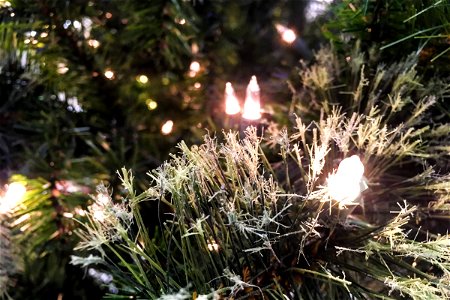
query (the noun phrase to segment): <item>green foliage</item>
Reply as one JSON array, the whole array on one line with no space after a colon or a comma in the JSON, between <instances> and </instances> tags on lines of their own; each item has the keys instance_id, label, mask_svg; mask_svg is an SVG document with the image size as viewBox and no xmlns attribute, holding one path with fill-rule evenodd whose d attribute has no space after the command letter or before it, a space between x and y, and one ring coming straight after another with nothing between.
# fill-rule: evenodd
<instances>
[{"instance_id":1,"label":"green foliage","mask_svg":"<svg viewBox=\"0 0 450 300\"><path fill-rule=\"evenodd\" d=\"M71 295L79 299L90 299L99 297L100 293L90 278L83 279L83 272L69 265L69 257L78 240L72 237L72 232L76 224L72 218L74 212L82 212L82 208L86 205L86 196L80 191L73 193L74 185L64 181L50 182L41 178L31 179L18 175L11 177L11 182L25 186L26 190L25 194L8 214L8 219L3 215L2 225L10 229L8 236L11 242L10 251L14 256L14 260L9 260L15 268L1 268L9 272L9 286L26 286L28 289L12 288L5 290L12 299L39 298L57 298L59 294L64 295ZM80 286L91 287L90 297L88 297Z\"/></svg>"},{"instance_id":2,"label":"green foliage","mask_svg":"<svg viewBox=\"0 0 450 300\"><path fill-rule=\"evenodd\" d=\"M302 88L294 107L298 114L294 128L281 128L274 123L268 128L267 136L259 137L255 128L247 129L245 138L240 140L236 132L225 133L223 139L207 137L203 145L190 147L181 142L179 155L175 155L159 168L149 173L152 182L142 195L133 189L133 175L124 169L121 174L124 187L128 193L119 205L113 203L104 189L100 191L96 204L89 208L90 221L80 233L82 240L77 249L96 252L95 264L103 260L99 266L113 273L119 294L110 294L111 299L132 295L148 299L174 297L185 299L201 294L202 298L225 297L240 298L265 296L271 299L348 299L397 298L403 295L416 299L441 299L449 296L449 236L431 224L437 218L448 219L449 195L448 156L450 127L438 117L430 120L429 110L445 95L445 84L421 83L415 71L415 60L409 58L393 66L381 66L366 75L364 55L355 52L349 62L325 48L316 55L317 63L300 71ZM360 199L347 203L337 201L330 185L330 178L338 162L357 154L365 167L364 175L369 187ZM156 200L162 208L156 233L150 233L141 216L140 203ZM73 263L85 265L93 260L76 257ZM436 96L429 94L434 89Z\"/></svg>"},{"instance_id":3,"label":"green foliage","mask_svg":"<svg viewBox=\"0 0 450 300\"><path fill-rule=\"evenodd\" d=\"M37 178L46 182L65 182L83 189L84 197L78 199L84 207L88 202L86 194L101 181L108 182L116 194L122 194L120 183L113 173L124 165L136 171L138 189L143 190L147 181L144 172L159 165L181 138L191 143L201 140L206 125L213 125L212 118L222 119L222 99L224 84L229 79L247 81L249 75L259 72L270 78L274 68L287 65L276 58L287 49L278 43L278 35L273 26L276 19L272 11L286 2L248 1L225 6L223 2L170 0L142 1L86 1L19 0L0 3L0 183L4 183L12 173L26 174L31 182ZM36 236L22 245L23 253L29 253L17 281L10 281L15 297L56 298L55 291L63 291L64 298L95 296L85 289L79 288L82 276L69 276L73 267L66 264L72 246L78 239L69 233L77 224L63 224L64 229L59 238L53 238L55 222L63 212L75 214L64 193L52 194L52 199L58 206L47 205L49 190L44 189L36 199L36 210L29 220ZM173 132L169 135L161 135L161 125L169 119L175 123ZM189 72L189 65L194 60L200 63L201 69L194 74ZM12 215L7 221L12 224L24 214L25 210ZM148 216L155 208L148 204L143 215ZM111 79L105 76L106 70L115 73ZM11 235L26 235L15 228ZM138 81L140 75L147 76L148 82ZM50 276L44 276L46 267ZM19 254L18 261L25 261Z\"/></svg>"},{"instance_id":4,"label":"green foliage","mask_svg":"<svg viewBox=\"0 0 450 300\"><path fill-rule=\"evenodd\" d=\"M406 199L412 203L419 203L425 207L434 195L447 199L447 194L439 176L445 176L444 181L448 179L449 154L449 113L445 108L445 102L449 96L448 81L441 78L432 78L428 81L424 81L416 70L417 57L411 56L389 66L379 65L371 68L371 57L367 58L356 50L345 58L328 49L323 49L316 54L317 63L309 67L304 67L299 70L300 86L294 93L294 111L306 121L313 121L323 112L329 114L335 105L343 106L341 112L349 116L362 113L373 121L359 131L356 137L346 138L339 142L340 151L345 154L364 151L365 159L377 161L377 168L370 171L371 178L379 177L385 188L369 200L372 204L380 205L376 210L389 211L392 207L392 202L385 199L393 199L394 203ZM427 185L409 187L410 183L418 180L427 180ZM355 128L360 120L355 116L349 129ZM366 140L371 136L373 140L368 144ZM437 201L443 205L448 200ZM352 142L356 148L352 149Z\"/></svg>"},{"instance_id":5,"label":"green foliage","mask_svg":"<svg viewBox=\"0 0 450 300\"><path fill-rule=\"evenodd\" d=\"M345 0L333 7L334 17L323 25L323 33L340 49L344 51L350 51L353 43L348 40L361 40L363 51L368 51L372 48L380 49L381 61L399 61L404 55L415 52L420 58L421 63L424 67L424 71L438 71L445 75L448 71L449 54L448 37L450 30L450 6L447 0L414 0L398 1L394 0L384 1L371 1L367 0L351 1Z\"/></svg>"}]
</instances>

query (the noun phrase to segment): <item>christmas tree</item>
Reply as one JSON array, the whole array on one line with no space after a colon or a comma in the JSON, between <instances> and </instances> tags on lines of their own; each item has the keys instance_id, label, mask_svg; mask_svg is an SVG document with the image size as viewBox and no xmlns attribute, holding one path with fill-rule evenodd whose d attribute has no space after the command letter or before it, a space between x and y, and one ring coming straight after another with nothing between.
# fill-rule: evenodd
<instances>
[{"instance_id":1,"label":"christmas tree","mask_svg":"<svg viewBox=\"0 0 450 300\"><path fill-rule=\"evenodd\" d=\"M14 172L0 202L2 210L0 272L3 296L24 299L98 298L105 292L108 298L177 299L249 298L256 299L359 299L386 298L441 299L449 296L449 130L447 47L444 39L449 30L448 5L445 1L341 1L328 6L325 2L287 1L192 2L162 1L18 1L1 3L2 33L0 80L2 96L1 156L4 179ZM251 79L241 117L238 99L252 75L259 76ZM224 98L235 101L234 109L224 107ZM317 49L313 56L304 40ZM329 37L332 46L318 45ZM261 114L259 96L265 109Z\"/></svg>"},{"instance_id":2,"label":"christmas tree","mask_svg":"<svg viewBox=\"0 0 450 300\"><path fill-rule=\"evenodd\" d=\"M293 13L301 11L304 6L287 2L274 3L251 1L229 5L218 2L161 1L0 1L1 33L0 67L1 101L0 109L1 121L0 134L2 199L4 210L2 214L2 227L6 232L1 244L9 254L2 257L2 292L16 298L53 299L59 297L92 298L90 278L83 270L67 264L79 238L72 232L80 225L72 218L83 218L84 211L91 201L89 196L101 182L108 183L119 196L121 191L116 171L125 165L138 173L140 190L144 189L147 181L145 172L160 165L181 139L191 143L201 140L206 128L220 127L223 113L221 100L226 81L233 80L245 82L254 73L266 73L264 81L275 87L271 82L275 76L287 76L291 66L276 58L300 57L298 53L292 53L281 41L274 24L287 20L289 14L281 13L285 7L294 7ZM25 186L24 204L12 205L23 189L19 186ZM151 216L156 207L151 205L143 208ZM288 93L277 87L272 95ZM257 46L264 43L265 50Z\"/></svg>"}]
</instances>

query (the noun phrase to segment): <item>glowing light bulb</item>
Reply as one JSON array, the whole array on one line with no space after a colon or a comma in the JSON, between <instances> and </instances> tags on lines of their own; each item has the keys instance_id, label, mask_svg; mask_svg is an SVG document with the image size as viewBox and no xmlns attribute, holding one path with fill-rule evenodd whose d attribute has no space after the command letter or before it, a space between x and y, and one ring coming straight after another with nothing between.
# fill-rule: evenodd
<instances>
[{"instance_id":1,"label":"glowing light bulb","mask_svg":"<svg viewBox=\"0 0 450 300\"><path fill-rule=\"evenodd\" d=\"M73 20L73 25L75 29L79 30L83 27L82 26L81 22L80 22L76 20L74 22Z\"/></svg>"},{"instance_id":2,"label":"glowing light bulb","mask_svg":"<svg viewBox=\"0 0 450 300\"><path fill-rule=\"evenodd\" d=\"M157 108L158 105L157 102L151 99L147 99L146 102L147 106L149 110L153 110Z\"/></svg>"},{"instance_id":3,"label":"glowing light bulb","mask_svg":"<svg viewBox=\"0 0 450 300\"><path fill-rule=\"evenodd\" d=\"M277 30L280 35L282 40L288 44L292 44L296 39L297 37L294 31L280 24L275 25L275 26Z\"/></svg>"},{"instance_id":4,"label":"glowing light bulb","mask_svg":"<svg viewBox=\"0 0 450 300\"><path fill-rule=\"evenodd\" d=\"M108 79L111 80L113 79L115 74L114 73L112 70L108 69L104 72L104 76Z\"/></svg>"},{"instance_id":5,"label":"glowing light bulb","mask_svg":"<svg viewBox=\"0 0 450 300\"><path fill-rule=\"evenodd\" d=\"M69 69L66 65L67 64L62 63L58 63L57 66L57 73L62 74L63 74L67 73Z\"/></svg>"},{"instance_id":6,"label":"glowing light bulb","mask_svg":"<svg viewBox=\"0 0 450 300\"><path fill-rule=\"evenodd\" d=\"M252 77L247 87L245 103L244 104L244 109L242 117L248 120L257 120L261 118L260 94L260 89L257 81L256 76L252 76Z\"/></svg>"},{"instance_id":7,"label":"glowing light bulb","mask_svg":"<svg viewBox=\"0 0 450 300\"><path fill-rule=\"evenodd\" d=\"M100 46L100 42L97 40L93 39L89 39L88 41L88 45L93 48L94 48L94 49L99 47Z\"/></svg>"},{"instance_id":8,"label":"glowing light bulb","mask_svg":"<svg viewBox=\"0 0 450 300\"><path fill-rule=\"evenodd\" d=\"M339 202L339 208L343 208L346 205L352 205L357 204L356 200L358 200L362 192L367 189L367 185L363 177L364 167L358 156L354 155L341 161L335 174L330 174L327 180L328 190L330 197Z\"/></svg>"},{"instance_id":9,"label":"glowing light bulb","mask_svg":"<svg viewBox=\"0 0 450 300\"><path fill-rule=\"evenodd\" d=\"M234 90L231 83L227 81L225 91L225 110L226 114L230 115L234 115L240 112L241 110L238 99L237 98Z\"/></svg>"},{"instance_id":10,"label":"glowing light bulb","mask_svg":"<svg viewBox=\"0 0 450 300\"><path fill-rule=\"evenodd\" d=\"M163 135L167 135L171 133L173 130L174 122L171 120L169 120L165 122L161 128L161 131Z\"/></svg>"},{"instance_id":11,"label":"glowing light bulb","mask_svg":"<svg viewBox=\"0 0 450 300\"><path fill-rule=\"evenodd\" d=\"M191 61L190 68L191 71L196 73L199 72L201 67L199 62L195 61L193 61L192 63Z\"/></svg>"},{"instance_id":12,"label":"glowing light bulb","mask_svg":"<svg viewBox=\"0 0 450 300\"><path fill-rule=\"evenodd\" d=\"M7 186L7 189L5 194L3 198L0 198L0 214L3 214L8 212L13 209L17 206L17 204L21 202L26 192L26 187L21 183L17 182L13 182Z\"/></svg>"},{"instance_id":13,"label":"glowing light bulb","mask_svg":"<svg viewBox=\"0 0 450 300\"><path fill-rule=\"evenodd\" d=\"M213 252L213 251L217 252L219 250L219 246L215 240L212 240L208 242L207 246L209 251Z\"/></svg>"},{"instance_id":14,"label":"glowing light bulb","mask_svg":"<svg viewBox=\"0 0 450 300\"><path fill-rule=\"evenodd\" d=\"M194 85L195 90L196 89L200 89L201 87L202 86L200 82L196 82Z\"/></svg>"},{"instance_id":15,"label":"glowing light bulb","mask_svg":"<svg viewBox=\"0 0 450 300\"><path fill-rule=\"evenodd\" d=\"M46 38L48 35L48 33L46 32L42 32L40 35L41 38Z\"/></svg>"},{"instance_id":16,"label":"glowing light bulb","mask_svg":"<svg viewBox=\"0 0 450 300\"><path fill-rule=\"evenodd\" d=\"M141 83L141 84L145 84L148 83L149 80L147 76L145 75L140 75L137 77L137 81Z\"/></svg>"}]
</instances>

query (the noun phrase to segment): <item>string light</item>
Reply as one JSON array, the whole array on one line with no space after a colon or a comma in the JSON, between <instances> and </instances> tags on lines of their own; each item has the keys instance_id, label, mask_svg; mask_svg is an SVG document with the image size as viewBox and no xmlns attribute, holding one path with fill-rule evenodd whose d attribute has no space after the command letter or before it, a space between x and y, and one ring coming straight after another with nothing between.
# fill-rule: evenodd
<instances>
[{"instance_id":1,"label":"string light","mask_svg":"<svg viewBox=\"0 0 450 300\"><path fill-rule=\"evenodd\" d=\"M147 107L149 110L153 110L157 108L158 105L157 102L152 99L147 99L146 102Z\"/></svg>"},{"instance_id":2,"label":"string light","mask_svg":"<svg viewBox=\"0 0 450 300\"><path fill-rule=\"evenodd\" d=\"M192 54L197 54L199 51L199 47L197 43L193 43L191 46L191 50Z\"/></svg>"},{"instance_id":3,"label":"string light","mask_svg":"<svg viewBox=\"0 0 450 300\"><path fill-rule=\"evenodd\" d=\"M79 30L83 27L82 26L81 22L80 22L76 20L74 22L73 20L73 25L75 29Z\"/></svg>"},{"instance_id":4,"label":"string light","mask_svg":"<svg viewBox=\"0 0 450 300\"><path fill-rule=\"evenodd\" d=\"M279 24L276 24L275 26L278 32L281 36L281 39L288 44L292 44L296 39L297 37L294 31L293 30L288 28L283 25Z\"/></svg>"},{"instance_id":5,"label":"string light","mask_svg":"<svg viewBox=\"0 0 450 300\"><path fill-rule=\"evenodd\" d=\"M201 87L202 86L200 82L196 82L194 85L195 90L196 89L200 89Z\"/></svg>"},{"instance_id":6,"label":"string light","mask_svg":"<svg viewBox=\"0 0 450 300\"><path fill-rule=\"evenodd\" d=\"M163 135L167 135L171 133L173 130L174 122L171 120L166 121L163 125L162 124L161 131Z\"/></svg>"},{"instance_id":7,"label":"string light","mask_svg":"<svg viewBox=\"0 0 450 300\"><path fill-rule=\"evenodd\" d=\"M97 40L93 39L89 39L88 41L88 45L93 48L94 48L94 49L99 47L100 46L100 42Z\"/></svg>"},{"instance_id":8,"label":"string light","mask_svg":"<svg viewBox=\"0 0 450 300\"><path fill-rule=\"evenodd\" d=\"M108 19L112 18L112 13L108 12L106 12L105 17Z\"/></svg>"},{"instance_id":9,"label":"string light","mask_svg":"<svg viewBox=\"0 0 450 300\"><path fill-rule=\"evenodd\" d=\"M64 30L65 29L69 29L68 28L71 24L72 22L70 20L66 20L63 25Z\"/></svg>"},{"instance_id":10,"label":"string light","mask_svg":"<svg viewBox=\"0 0 450 300\"><path fill-rule=\"evenodd\" d=\"M149 80L147 76L145 75L139 75L136 80L137 80L139 83L144 84L148 83Z\"/></svg>"},{"instance_id":11,"label":"string light","mask_svg":"<svg viewBox=\"0 0 450 300\"><path fill-rule=\"evenodd\" d=\"M0 200L0 214L4 214L8 212L18 205L17 204L21 202L26 192L26 187L21 183L17 182L13 182L7 186L6 192L2 199L1 197Z\"/></svg>"},{"instance_id":12,"label":"string light","mask_svg":"<svg viewBox=\"0 0 450 300\"><path fill-rule=\"evenodd\" d=\"M48 35L48 33L46 32L42 32L40 35L41 38L46 38Z\"/></svg>"},{"instance_id":13,"label":"string light","mask_svg":"<svg viewBox=\"0 0 450 300\"><path fill-rule=\"evenodd\" d=\"M189 75L191 77L195 77L200 70L201 68L200 63L197 61L193 61L192 63L191 61Z\"/></svg>"},{"instance_id":14,"label":"string light","mask_svg":"<svg viewBox=\"0 0 450 300\"><path fill-rule=\"evenodd\" d=\"M252 77L247 87L245 103L244 104L244 109L242 117L248 120L259 120L261 117L260 94L260 90L259 86L257 82L256 76L252 76Z\"/></svg>"},{"instance_id":15,"label":"string light","mask_svg":"<svg viewBox=\"0 0 450 300\"><path fill-rule=\"evenodd\" d=\"M67 73L69 69L66 65L67 64L62 63L58 63L57 66L57 73L62 74L63 74Z\"/></svg>"},{"instance_id":16,"label":"string light","mask_svg":"<svg viewBox=\"0 0 450 300\"><path fill-rule=\"evenodd\" d=\"M213 252L213 251L217 252L219 250L219 246L215 240L210 240L207 245L209 251Z\"/></svg>"},{"instance_id":17,"label":"string light","mask_svg":"<svg viewBox=\"0 0 450 300\"><path fill-rule=\"evenodd\" d=\"M104 73L104 75L107 79L111 80L113 79L115 75L113 71L111 69L107 69Z\"/></svg>"},{"instance_id":18,"label":"string light","mask_svg":"<svg viewBox=\"0 0 450 300\"><path fill-rule=\"evenodd\" d=\"M363 177L364 167L358 156L354 155L352 157L346 158L340 162L338 169L335 174L330 174L327 180L328 190L330 197L339 202L339 208L343 208L347 205L354 205L359 198L362 192L367 189L367 185Z\"/></svg>"},{"instance_id":19,"label":"string light","mask_svg":"<svg viewBox=\"0 0 450 300\"><path fill-rule=\"evenodd\" d=\"M241 110L238 99L237 98L235 94L234 88L233 88L231 83L227 81L225 91L225 110L226 114L230 115L234 115L240 112Z\"/></svg>"}]
</instances>

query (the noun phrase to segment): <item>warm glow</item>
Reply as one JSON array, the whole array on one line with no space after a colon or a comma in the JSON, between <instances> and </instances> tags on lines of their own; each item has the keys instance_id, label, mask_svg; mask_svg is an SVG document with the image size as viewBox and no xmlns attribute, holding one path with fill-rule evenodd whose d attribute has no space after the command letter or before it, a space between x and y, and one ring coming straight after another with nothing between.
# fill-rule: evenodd
<instances>
[{"instance_id":1,"label":"warm glow","mask_svg":"<svg viewBox=\"0 0 450 300\"><path fill-rule=\"evenodd\" d=\"M40 35L41 38L46 38L48 35L48 33L46 32L42 32Z\"/></svg>"},{"instance_id":2,"label":"warm glow","mask_svg":"<svg viewBox=\"0 0 450 300\"><path fill-rule=\"evenodd\" d=\"M21 183L17 182L13 182L7 186L7 189L5 194L2 199L1 197L0 200L0 214L3 214L8 212L18 205L22 200L26 192L26 187Z\"/></svg>"},{"instance_id":3,"label":"warm glow","mask_svg":"<svg viewBox=\"0 0 450 300\"><path fill-rule=\"evenodd\" d=\"M113 71L109 69L105 71L104 74L107 79L112 80L114 77L115 76Z\"/></svg>"},{"instance_id":4,"label":"warm glow","mask_svg":"<svg viewBox=\"0 0 450 300\"><path fill-rule=\"evenodd\" d=\"M149 110L153 110L157 108L158 105L157 102L151 99L147 99L146 102L147 106Z\"/></svg>"},{"instance_id":5,"label":"warm glow","mask_svg":"<svg viewBox=\"0 0 450 300\"><path fill-rule=\"evenodd\" d=\"M161 129L161 131L163 135L167 135L171 133L173 129L174 123L172 120L167 120L169 121L166 121L163 125Z\"/></svg>"},{"instance_id":6,"label":"warm glow","mask_svg":"<svg viewBox=\"0 0 450 300\"><path fill-rule=\"evenodd\" d=\"M149 80L147 76L145 75L140 75L137 77L137 81L141 83L141 84L145 84L148 83Z\"/></svg>"},{"instance_id":7,"label":"warm glow","mask_svg":"<svg viewBox=\"0 0 450 300\"><path fill-rule=\"evenodd\" d=\"M219 250L219 246L216 241L212 240L209 242L208 242L207 246L209 251L213 252L211 251L213 251L217 252Z\"/></svg>"},{"instance_id":8,"label":"warm glow","mask_svg":"<svg viewBox=\"0 0 450 300\"><path fill-rule=\"evenodd\" d=\"M194 85L195 90L196 89L200 89L201 87L202 86L200 82L196 82Z\"/></svg>"},{"instance_id":9,"label":"warm glow","mask_svg":"<svg viewBox=\"0 0 450 300\"><path fill-rule=\"evenodd\" d=\"M252 76L251 80L247 86L246 97L244 105L244 109L242 117L248 120L257 120L261 118L260 94L260 89L255 76Z\"/></svg>"},{"instance_id":10,"label":"warm glow","mask_svg":"<svg viewBox=\"0 0 450 300\"><path fill-rule=\"evenodd\" d=\"M90 47L97 48L100 46L100 42L97 40L93 39L89 39L88 42L88 44Z\"/></svg>"},{"instance_id":11,"label":"warm glow","mask_svg":"<svg viewBox=\"0 0 450 300\"><path fill-rule=\"evenodd\" d=\"M62 74L64 74L68 72L69 68L63 63L58 63L57 68L57 73Z\"/></svg>"},{"instance_id":12,"label":"warm glow","mask_svg":"<svg viewBox=\"0 0 450 300\"><path fill-rule=\"evenodd\" d=\"M225 110L226 114L230 115L234 115L240 112L241 108L240 107L239 102L236 96L233 88L231 83L227 81L226 85L225 94Z\"/></svg>"},{"instance_id":13,"label":"warm glow","mask_svg":"<svg viewBox=\"0 0 450 300\"><path fill-rule=\"evenodd\" d=\"M335 200L339 202L339 207L342 208L346 205L358 204L354 202L360 197L362 191L368 188L363 177L364 167L358 156L354 155L341 161L335 174L330 174L327 180L328 190L329 195Z\"/></svg>"},{"instance_id":14,"label":"warm glow","mask_svg":"<svg viewBox=\"0 0 450 300\"><path fill-rule=\"evenodd\" d=\"M200 63L196 61L193 61L190 65L190 71L194 72L195 73L199 72L200 70Z\"/></svg>"},{"instance_id":15,"label":"warm glow","mask_svg":"<svg viewBox=\"0 0 450 300\"><path fill-rule=\"evenodd\" d=\"M295 41L297 37L294 31L280 24L278 24L277 23L276 28L281 37L283 41L289 44L291 44Z\"/></svg>"}]
</instances>

